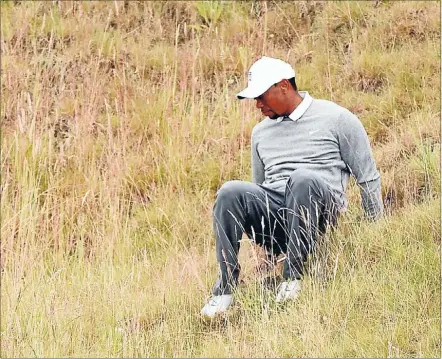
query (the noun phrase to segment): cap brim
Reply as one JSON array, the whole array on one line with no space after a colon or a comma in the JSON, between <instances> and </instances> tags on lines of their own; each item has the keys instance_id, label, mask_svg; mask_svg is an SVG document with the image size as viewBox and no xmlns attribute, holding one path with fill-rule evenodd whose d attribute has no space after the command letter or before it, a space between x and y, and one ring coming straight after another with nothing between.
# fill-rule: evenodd
<instances>
[{"instance_id":1,"label":"cap brim","mask_svg":"<svg viewBox=\"0 0 442 359\"><path fill-rule=\"evenodd\" d=\"M242 91L237 94L237 98L239 99L243 99L245 98L250 99L254 99L257 97L258 97L264 93L268 88L261 90L263 89L250 88L252 87L247 87Z\"/></svg>"}]
</instances>

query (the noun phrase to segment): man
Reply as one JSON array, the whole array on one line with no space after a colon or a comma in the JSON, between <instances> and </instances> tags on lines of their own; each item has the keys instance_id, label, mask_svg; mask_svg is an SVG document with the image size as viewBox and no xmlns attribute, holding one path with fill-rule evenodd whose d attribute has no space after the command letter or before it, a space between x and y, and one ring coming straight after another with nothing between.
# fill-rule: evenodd
<instances>
[{"instance_id":1,"label":"man","mask_svg":"<svg viewBox=\"0 0 442 359\"><path fill-rule=\"evenodd\" d=\"M253 182L237 181L226 182L218 191L213 213L213 220L217 257L220 267L220 275L213 289L213 295L201 311L202 315L211 318L227 310L233 302L233 290L237 284L240 268L237 257L243 233L265 248L270 257L285 253L282 276L284 280L277 293L276 300L280 302L296 298L301 288L301 281L307 256L313 249L318 236L324 233L328 224L334 225L338 215L347 208L346 189L350 174L355 177L360 189L365 217L375 221L382 215L383 209L381 194L380 176L374 161L367 134L358 118L346 109L330 101L314 99L307 92L297 91L294 69L287 63L270 57L262 57L251 66L248 75L248 87L236 95L240 99L255 99L257 107L266 117L253 128L251 141Z\"/></svg>"}]
</instances>

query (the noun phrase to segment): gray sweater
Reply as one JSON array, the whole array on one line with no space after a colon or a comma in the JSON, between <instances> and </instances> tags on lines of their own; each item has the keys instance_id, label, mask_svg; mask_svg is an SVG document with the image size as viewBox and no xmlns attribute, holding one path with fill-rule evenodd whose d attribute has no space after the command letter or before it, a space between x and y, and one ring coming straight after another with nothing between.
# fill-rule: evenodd
<instances>
[{"instance_id":1,"label":"gray sweater","mask_svg":"<svg viewBox=\"0 0 442 359\"><path fill-rule=\"evenodd\" d=\"M367 134L360 120L348 110L330 101L314 99L306 92L299 91L303 100L290 116L273 120L267 117L254 127L252 133L252 172L253 182L280 191L285 191L286 183L292 171L302 168L315 171L326 182L337 199L341 211L345 211L348 205L347 198L345 194L350 175L354 176L360 188L362 203L366 217L370 219L377 219L381 216L383 209L381 194L380 175L377 170Z\"/></svg>"}]
</instances>

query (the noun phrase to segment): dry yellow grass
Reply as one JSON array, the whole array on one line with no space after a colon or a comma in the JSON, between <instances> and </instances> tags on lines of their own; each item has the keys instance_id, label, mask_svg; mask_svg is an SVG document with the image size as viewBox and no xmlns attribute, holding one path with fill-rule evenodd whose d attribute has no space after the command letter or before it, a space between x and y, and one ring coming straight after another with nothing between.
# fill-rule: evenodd
<instances>
[{"instance_id":1,"label":"dry yellow grass","mask_svg":"<svg viewBox=\"0 0 442 359\"><path fill-rule=\"evenodd\" d=\"M133 2L11 2L1 2L1 119L2 123L1 194L1 357L80 357L117 356L132 357L440 357L440 4L436 2ZM292 62L297 72L299 87L318 98L331 99L355 112L367 128L382 177L387 216L377 224L360 223L359 193L352 182L349 194L352 206L335 233L326 236L321 251L309 262L311 267L300 300L284 308L277 307L252 272L255 248L245 244L241 254L245 267L237 305L224 322L208 324L201 321L198 314L217 272L210 216L216 189L227 179L250 179L250 132L260 118L252 103L235 101L235 93L244 87L247 68L263 53Z\"/></svg>"}]
</instances>

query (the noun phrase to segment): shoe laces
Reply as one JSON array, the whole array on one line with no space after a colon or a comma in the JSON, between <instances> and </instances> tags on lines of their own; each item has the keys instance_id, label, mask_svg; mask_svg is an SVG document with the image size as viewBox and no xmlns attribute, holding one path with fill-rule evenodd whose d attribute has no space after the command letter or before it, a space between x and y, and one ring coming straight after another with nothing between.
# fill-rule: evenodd
<instances>
[{"instance_id":1,"label":"shoe laces","mask_svg":"<svg viewBox=\"0 0 442 359\"><path fill-rule=\"evenodd\" d=\"M213 296L209 298L208 303L208 304L212 306L220 304L219 303L219 297L217 297Z\"/></svg>"}]
</instances>

